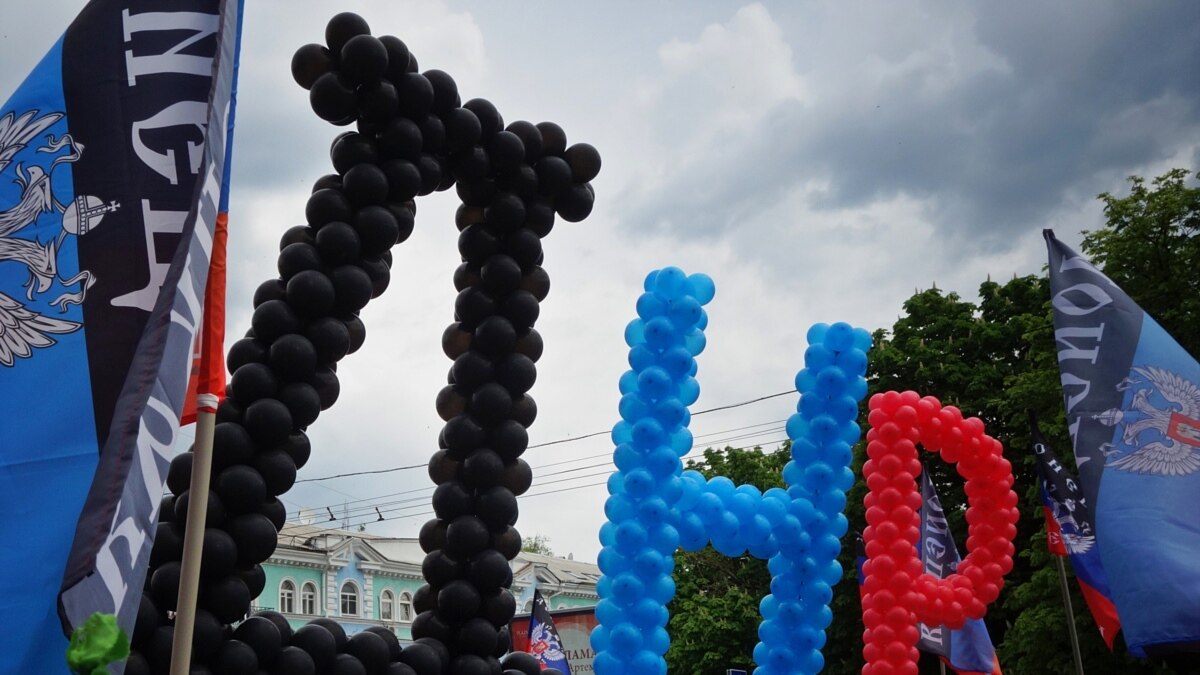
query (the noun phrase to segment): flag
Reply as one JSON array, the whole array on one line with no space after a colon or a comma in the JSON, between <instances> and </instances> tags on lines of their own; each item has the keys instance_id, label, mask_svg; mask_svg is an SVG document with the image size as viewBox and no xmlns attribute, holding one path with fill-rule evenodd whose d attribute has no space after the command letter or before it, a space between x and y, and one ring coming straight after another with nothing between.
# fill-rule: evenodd
<instances>
[{"instance_id":1,"label":"flag","mask_svg":"<svg viewBox=\"0 0 1200 675\"><path fill-rule=\"evenodd\" d=\"M1002 675L999 663L986 626L982 619L970 619L959 629L951 630L943 626L918 625L919 636L918 649L938 656L947 666L960 675ZM960 560L960 555L954 542L939 498L926 470L921 473L921 493L919 554L924 571L939 578L945 578L955 571Z\"/></svg>"},{"instance_id":2,"label":"flag","mask_svg":"<svg viewBox=\"0 0 1200 675\"><path fill-rule=\"evenodd\" d=\"M529 627L529 651L538 661L543 669L554 668L560 671L565 675L571 675L571 670L565 653L562 647L562 642L541 592L535 590L533 609L531 613Z\"/></svg>"},{"instance_id":3,"label":"flag","mask_svg":"<svg viewBox=\"0 0 1200 675\"><path fill-rule=\"evenodd\" d=\"M198 326L226 160L226 139L240 8L237 0L91 0L0 110L0 400L5 406L0 418L0 537L16 544L0 552L0 569L19 572L0 576L0 615L5 616L5 649L0 651L0 673L65 674L66 632L81 624L95 611L116 613L121 627L131 634L140 597L166 470L173 453L187 382L189 356Z\"/></svg>"},{"instance_id":4,"label":"flag","mask_svg":"<svg viewBox=\"0 0 1200 675\"><path fill-rule=\"evenodd\" d=\"M1077 480L1060 462L1041 434L1035 419L1031 416L1031 436L1038 469L1040 496L1046 521L1048 547L1053 554L1070 557L1072 567L1085 600L1106 643L1111 651L1115 636L1121 627L1097 546L1090 506L1080 491Z\"/></svg>"},{"instance_id":5,"label":"flag","mask_svg":"<svg viewBox=\"0 0 1200 675\"><path fill-rule=\"evenodd\" d=\"M1200 566L1195 563L1200 546L1200 409L1200 364L1103 273L1058 240L1046 229L1056 344L1068 424L1076 459L1082 496L1092 510L1097 545L1129 651L1137 656L1195 650L1200 647Z\"/></svg>"}]
</instances>

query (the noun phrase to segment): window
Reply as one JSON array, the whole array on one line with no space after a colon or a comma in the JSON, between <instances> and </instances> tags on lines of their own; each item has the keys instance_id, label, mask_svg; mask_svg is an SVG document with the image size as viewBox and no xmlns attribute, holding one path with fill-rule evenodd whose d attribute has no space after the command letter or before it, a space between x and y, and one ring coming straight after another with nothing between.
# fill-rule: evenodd
<instances>
[{"instance_id":1,"label":"window","mask_svg":"<svg viewBox=\"0 0 1200 675\"><path fill-rule=\"evenodd\" d=\"M280 585L279 592L279 611L285 613L295 613L295 600L296 588L294 582L289 579L285 579Z\"/></svg>"},{"instance_id":2,"label":"window","mask_svg":"<svg viewBox=\"0 0 1200 675\"><path fill-rule=\"evenodd\" d=\"M411 622L414 616L414 612L411 595L406 592L402 592L399 597L399 620L402 622Z\"/></svg>"},{"instance_id":3,"label":"window","mask_svg":"<svg viewBox=\"0 0 1200 675\"><path fill-rule=\"evenodd\" d=\"M316 615L316 604L317 590L315 585L311 582L307 582L303 584L301 591L301 613L307 615Z\"/></svg>"},{"instance_id":4,"label":"window","mask_svg":"<svg viewBox=\"0 0 1200 675\"><path fill-rule=\"evenodd\" d=\"M344 616L357 616L359 595L357 586L351 581L347 581L342 585L340 595L340 613Z\"/></svg>"},{"instance_id":5,"label":"window","mask_svg":"<svg viewBox=\"0 0 1200 675\"><path fill-rule=\"evenodd\" d=\"M534 604L533 599L526 602L523 612L531 614L533 610Z\"/></svg>"},{"instance_id":6,"label":"window","mask_svg":"<svg viewBox=\"0 0 1200 675\"><path fill-rule=\"evenodd\" d=\"M394 598L391 590L385 590L380 593L379 610L381 620L389 621L394 620Z\"/></svg>"}]
</instances>

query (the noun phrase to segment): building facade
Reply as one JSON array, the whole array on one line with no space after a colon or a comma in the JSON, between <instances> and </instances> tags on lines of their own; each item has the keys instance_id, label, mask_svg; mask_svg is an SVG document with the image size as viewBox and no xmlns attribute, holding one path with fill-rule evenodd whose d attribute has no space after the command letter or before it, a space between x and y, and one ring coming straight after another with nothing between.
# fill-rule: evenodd
<instances>
[{"instance_id":1,"label":"building facade","mask_svg":"<svg viewBox=\"0 0 1200 675\"><path fill-rule=\"evenodd\" d=\"M325 528L289 522L279 533L277 551L263 564L266 584L253 609L269 609L281 612L295 628L317 617L332 617L351 635L370 626L384 626L396 634L403 644L411 641L411 626L415 613L411 598L424 583L420 567L425 555L416 539L387 537L360 532ZM597 604L596 585L601 572L595 564L544 555L521 552L511 563L514 579L512 587L519 613L530 612L534 589L540 590L552 610L590 608Z\"/></svg>"}]
</instances>

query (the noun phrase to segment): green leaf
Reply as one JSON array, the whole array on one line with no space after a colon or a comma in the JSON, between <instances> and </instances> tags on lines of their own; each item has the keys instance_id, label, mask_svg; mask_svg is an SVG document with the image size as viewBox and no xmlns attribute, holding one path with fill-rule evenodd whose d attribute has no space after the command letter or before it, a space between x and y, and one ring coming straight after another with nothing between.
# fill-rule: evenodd
<instances>
[{"instance_id":1,"label":"green leaf","mask_svg":"<svg viewBox=\"0 0 1200 675\"><path fill-rule=\"evenodd\" d=\"M115 615L97 612L91 615L84 624L76 628L71 636L66 655L68 665L72 671L81 675L106 675L108 664L128 658L130 652L130 642L128 637L119 626Z\"/></svg>"}]
</instances>

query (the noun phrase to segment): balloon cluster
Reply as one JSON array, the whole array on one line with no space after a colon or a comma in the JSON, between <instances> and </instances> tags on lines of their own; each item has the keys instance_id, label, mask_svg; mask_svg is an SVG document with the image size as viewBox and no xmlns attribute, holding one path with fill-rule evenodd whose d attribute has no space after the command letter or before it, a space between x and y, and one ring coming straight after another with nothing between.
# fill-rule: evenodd
<instances>
[{"instance_id":1,"label":"balloon cluster","mask_svg":"<svg viewBox=\"0 0 1200 675\"><path fill-rule=\"evenodd\" d=\"M844 515L845 492L855 480L850 470L852 444L858 440L857 407L866 392L866 352L872 342L867 332L842 323L811 328L805 368L795 378L802 399L787 426L794 456L782 472L789 489L772 488L764 494L752 485L737 486L725 476L707 480L696 471L683 471L681 459L691 448L688 407L699 395L694 356L702 350L707 318L701 306L712 299L712 281L702 276L687 277L672 267L647 277L646 291L637 302L638 318L625 330L632 369L621 378L621 421L613 430L615 472L609 480L608 521L601 529L599 626L592 632L596 673L662 674L668 670L663 656L669 646L666 605L675 594L671 573L675 546L694 552L710 542L722 555L737 556L746 553L771 561L772 591L761 603L764 618L755 655L760 675L819 672L825 630L832 618L828 605L842 572L836 560L847 525Z\"/></svg>"},{"instance_id":2,"label":"balloon cluster","mask_svg":"<svg viewBox=\"0 0 1200 675\"><path fill-rule=\"evenodd\" d=\"M786 426L792 445L792 458L782 470L790 500L787 513L774 528L780 549L767 563L772 576L771 593L759 604L763 619L754 653L757 675L805 674L818 673L825 665L821 650L831 618L832 587L843 577L837 557L849 523L843 514L847 492L856 480L851 469L852 447L860 437L857 407L868 391L865 376L871 337L867 331L842 322L831 325L816 324L809 330L804 369L797 374L795 385L802 397Z\"/></svg>"},{"instance_id":3,"label":"balloon cluster","mask_svg":"<svg viewBox=\"0 0 1200 675\"><path fill-rule=\"evenodd\" d=\"M958 409L917 393L891 391L873 396L869 403L868 460L862 468L869 490L865 498L867 527L863 534L867 556L863 569L864 675L917 674L918 623L960 628L967 619L982 618L988 605L999 596L1005 574L1011 570L1018 511L1011 464L1003 457L1001 444L986 433L979 418L964 418ZM917 454L917 443L952 463L966 480L968 536L967 554L953 575L940 579L924 572L916 549L919 539L921 497L914 478L923 470Z\"/></svg>"},{"instance_id":4,"label":"balloon cluster","mask_svg":"<svg viewBox=\"0 0 1200 675\"><path fill-rule=\"evenodd\" d=\"M669 645L666 604L674 597L675 585L672 576L674 551L679 544L677 502L683 492L680 458L692 448L689 406L699 397L695 356L704 350L707 315L702 307L712 299L716 290L710 278L700 274L688 276L677 268L669 267L649 273L637 305L638 316L625 330L631 369L620 378L620 420L613 429L615 472L608 481L610 495L604 507L608 520L600 530L601 551L598 560L602 576L596 587L600 599L595 613L599 624L590 637L595 650L594 669L600 675L666 673L664 655Z\"/></svg>"},{"instance_id":5,"label":"balloon cluster","mask_svg":"<svg viewBox=\"0 0 1200 675\"><path fill-rule=\"evenodd\" d=\"M294 80L308 91L315 114L337 125L357 125L335 139L329 151L335 172L317 180L305 207L306 224L292 227L281 236L277 278L265 282L254 293L252 327L245 337L230 346L228 398L218 408L191 672L439 675L501 672L499 657L510 649L507 626L515 611L508 561L520 550L515 496L529 488L531 468L521 458L536 405L528 395L543 342L533 326L549 288L540 239L550 233L556 214L569 222L583 220L593 208L594 193L589 182L600 170L600 157L592 145L567 143L563 129L550 122L505 125L492 103L477 98L462 104L454 80L439 70L419 72L416 59L399 38L371 36L367 22L353 13L337 14L327 25L324 44L300 47L291 61ZM245 621L237 630L258 631L243 641L227 625L245 618L252 599L264 590L262 563L274 550L287 513L279 497L292 486L311 449L305 431L338 397L337 361L360 348L366 338L359 312L389 286L392 247L413 231L416 197L456 186L462 202L456 220L463 263L455 273L455 321L442 338L445 351L454 360L448 386L438 395L437 412L447 421L429 472L439 487L433 499L438 518L422 529L420 542L429 555L422 566L427 583L414 597L416 643L405 649L377 631L348 639L335 622L324 618L293 633L278 614ZM167 673L188 503L192 453L184 453L171 464L127 674ZM518 656L513 672L532 672ZM275 624L278 640L262 620Z\"/></svg>"},{"instance_id":6,"label":"balloon cluster","mask_svg":"<svg viewBox=\"0 0 1200 675\"><path fill-rule=\"evenodd\" d=\"M749 554L768 561L772 575L771 592L759 605L763 618L754 655L759 675L820 672L824 664L821 650L832 615L829 607L833 587L843 574L836 560L848 523L844 515L845 493L855 481L851 469L852 447L861 434L856 420L858 404L866 394L866 353L872 342L868 332L839 322L832 326L818 324L809 329L804 369L796 376L796 388L801 395L797 411L786 423L793 456L782 472L789 489L773 488L762 494L752 485L735 486L728 478L718 476L706 481L697 471L684 471L684 494L679 503L681 547L692 552L711 542L716 551L731 556Z\"/></svg>"}]
</instances>

